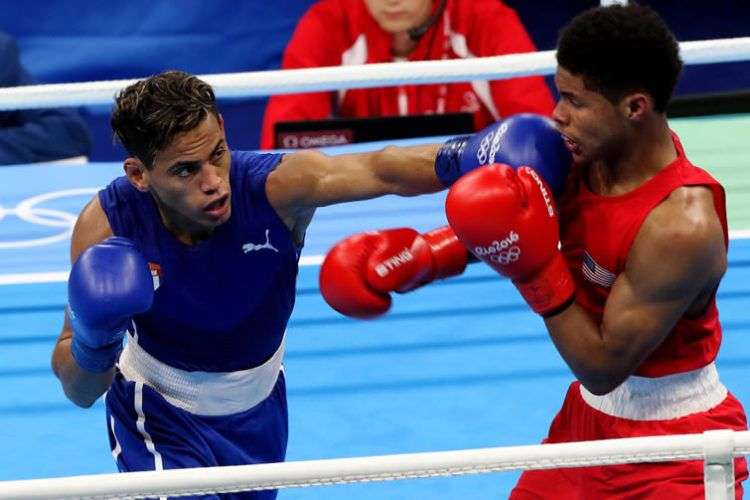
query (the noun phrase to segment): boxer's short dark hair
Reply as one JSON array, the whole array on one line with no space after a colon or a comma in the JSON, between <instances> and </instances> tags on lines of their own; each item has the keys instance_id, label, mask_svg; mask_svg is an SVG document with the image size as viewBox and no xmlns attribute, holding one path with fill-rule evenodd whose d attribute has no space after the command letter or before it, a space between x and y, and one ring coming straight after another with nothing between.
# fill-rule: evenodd
<instances>
[{"instance_id":1,"label":"boxer's short dark hair","mask_svg":"<svg viewBox=\"0 0 750 500\"><path fill-rule=\"evenodd\" d=\"M557 60L559 65L574 75L582 77L586 88L601 94L614 104L630 92L646 92L653 98L655 110L664 112L670 99L682 68L678 43L667 25L656 12L647 7L634 4L592 8L574 17L562 30L558 39Z\"/></svg>"},{"instance_id":2,"label":"boxer's short dark hair","mask_svg":"<svg viewBox=\"0 0 750 500\"><path fill-rule=\"evenodd\" d=\"M219 117L215 101L215 94L210 85L196 77L181 71L167 71L139 81L120 91L116 97L110 124L116 137L130 154L139 159L148 168L152 168L154 159L157 153L167 147L177 134L191 130L200 124L209 112Z\"/></svg>"}]
</instances>

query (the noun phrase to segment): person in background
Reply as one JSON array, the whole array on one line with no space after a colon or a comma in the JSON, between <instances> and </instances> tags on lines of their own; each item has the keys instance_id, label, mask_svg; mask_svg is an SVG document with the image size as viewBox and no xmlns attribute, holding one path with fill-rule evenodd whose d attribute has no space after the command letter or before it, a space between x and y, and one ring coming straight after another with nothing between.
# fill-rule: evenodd
<instances>
[{"instance_id":1,"label":"person in background","mask_svg":"<svg viewBox=\"0 0 750 500\"><path fill-rule=\"evenodd\" d=\"M87 156L90 152L91 142L85 123L73 109L41 109L5 111L0 112L0 165L31 163L68 159ZM10 87L34 84L34 80L20 62L17 44L10 35L0 32L0 87Z\"/></svg>"},{"instance_id":2,"label":"person in background","mask_svg":"<svg viewBox=\"0 0 750 500\"><path fill-rule=\"evenodd\" d=\"M489 56L536 51L535 47L516 12L498 0L321 0L312 6L300 21L285 51L281 68L290 69L404 61L441 60ZM444 84L414 85L271 96L265 113L260 147L266 149L274 147L274 125L281 121L313 120L334 117L378 117L467 112L473 115L475 130L479 130L503 117L522 112L550 115L554 106L552 95L543 78L537 76L498 81L479 81Z\"/></svg>"}]
</instances>

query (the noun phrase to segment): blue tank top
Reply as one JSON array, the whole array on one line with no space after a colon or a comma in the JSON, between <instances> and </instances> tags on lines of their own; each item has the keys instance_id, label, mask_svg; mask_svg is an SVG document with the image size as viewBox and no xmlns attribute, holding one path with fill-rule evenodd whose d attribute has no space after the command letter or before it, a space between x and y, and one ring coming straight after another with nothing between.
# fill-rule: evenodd
<instances>
[{"instance_id":1,"label":"blue tank top","mask_svg":"<svg viewBox=\"0 0 750 500\"><path fill-rule=\"evenodd\" d=\"M294 244L292 234L269 203L265 191L266 180L283 155L233 151L231 155L230 179L232 212L228 221L216 228L209 238L194 245L186 245L171 234L163 224L152 196L135 189L124 176L116 179L99 193L99 200L115 235L132 239L144 254L156 279L154 301L149 311L135 317L139 345L156 358L176 368L194 371L224 372L247 369L262 364L278 349L293 308L300 247Z\"/></svg>"}]
</instances>

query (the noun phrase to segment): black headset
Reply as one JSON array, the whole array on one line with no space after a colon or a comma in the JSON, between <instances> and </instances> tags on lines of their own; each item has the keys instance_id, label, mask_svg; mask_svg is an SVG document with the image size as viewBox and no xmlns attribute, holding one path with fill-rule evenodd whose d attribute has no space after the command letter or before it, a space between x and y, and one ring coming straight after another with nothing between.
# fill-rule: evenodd
<instances>
[{"instance_id":1,"label":"black headset","mask_svg":"<svg viewBox=\"0 0 750 500\"><path fill-rule=\"evenodd\" d=\"M430 28L439 18L443 13L447 4L447 0L440 0L440 4L433 14L424 22L420 25L416 27L412 28L408 30L409 37L414 41L418 41Z\"/></svg>"}]
</instances>

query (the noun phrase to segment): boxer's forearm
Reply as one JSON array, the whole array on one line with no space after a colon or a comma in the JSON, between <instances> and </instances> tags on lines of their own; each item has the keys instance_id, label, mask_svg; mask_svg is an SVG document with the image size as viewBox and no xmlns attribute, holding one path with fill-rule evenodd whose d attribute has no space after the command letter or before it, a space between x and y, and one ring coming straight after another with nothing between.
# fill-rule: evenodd
<instances>
[{"instance_id":1,"label":"boxer's forearm","mask_svg":"<svg viewBox=\"0 0 750 500\"><path fill-rule=\"evenodd\" d=\"M73 357L70 350L72 336L63 332L55 347L52 357L52 368L62 385L64 393L76 405L85 408L90 407L109 387L113 379L115 370L112 368L103 373L94 373L84 370L78 366Z\"/></svg>"}]
</instances>

